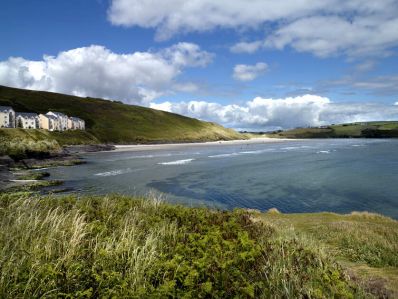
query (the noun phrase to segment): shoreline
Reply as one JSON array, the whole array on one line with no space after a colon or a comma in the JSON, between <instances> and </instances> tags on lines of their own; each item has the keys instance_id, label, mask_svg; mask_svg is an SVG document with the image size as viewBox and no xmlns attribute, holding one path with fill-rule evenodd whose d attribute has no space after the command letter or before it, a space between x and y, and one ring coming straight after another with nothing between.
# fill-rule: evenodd
<instances>
[{"instance_id":1,"label":"shoreline","mask_svg":"<svg viewBox=\"0 0 398 299\"><path fill-rule=\"evenodd\" d=\"M236 140L220 141L197 142L177 143L150 144L136 144L114 145L115 149L110 151L115 151L119 152L126 151L142 151L146 150L169 149L187 147L215 146L230 145L258 144L262 144L282 142L289 141L300 141L303 139L278 138L260 137L262 138L240 139Z\"/></svg>"}]
</instances>

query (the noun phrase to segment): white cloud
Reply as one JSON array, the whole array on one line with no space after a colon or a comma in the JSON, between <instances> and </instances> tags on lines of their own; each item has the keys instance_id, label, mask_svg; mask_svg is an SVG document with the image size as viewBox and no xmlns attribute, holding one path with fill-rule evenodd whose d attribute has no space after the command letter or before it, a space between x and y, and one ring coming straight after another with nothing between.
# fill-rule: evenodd
<instances>
[{"instance_id":1,"label":"white cloud","mask_svg":"<svg viewBox=\"0 0 398 299\"><path fill-rule=\"evenodd\" d=\"M256 41L252 42L241 42L237 43L230 48L230 51L234 53L253 53L260 49L263 43L262 41Z\"/></svg>"},{"instance_id":2,"label":"white cloud","mask_svg":"<svg viewBox=\"0 0 398 299\"><path fill-rule=\"evenodd\" d=\"M376 62L372 60L367 60L360 63L355 66L355 70L358 72L366 72L370 71L374 69L376 65Z\"/></svg>"},{"instance_id":3,"label":"white cloud","mask_svg":"<svg viewBox=\"0 0 398 299\"><path fill-rule=\"evenodd\" d=\"M394 18L385 20L373 20L368 17L357 17L351 20L338 16L313 16L315 17L302 18L280 28L266 39L265 45L273 48L282 49L288 45L300 52L310 52L321 57L326 57L338 53L343 53L350 57L372 55L382 55L387 54L387 49L398 44L398 18Z\"/></svg>"},{"instance_id":4,"label":"white cloud","mask_svg":"<svg viewBox=\"0 0 398 299\"><path fill-rule=\"evenodd\" d=\"M233 77L235 80L244 81L251 81L255 79L262 74L267 70L268 66L265 62L259 62L254 65L249 65L241 64L235 65L234 69L233 70Z\"/></svg>"},{"instance_id":5,"label":"white cloud","mask_svg":"<svg viewBox=\"0 0 398 299\"><path fill-rule=\"evenodd\" d=\"M396 106L398 106L398 101L393 104Z\"/></svg>"},{"instance_id":6,"label":"white cloud","mask_svg":"<svg viewBox=\"0 0 398 299\"><path fill-rule=\"evenodd\" d=\"M169 91L174 87L178 90L194 88L193 84L175 82L178 76L186 67L203 67L211 61L213 55L201 50L199 46L189 43L179 43L168 48L155 52L136 52L128 54L117 54L102 46L89 46L62 52L55 56L44 56L42 61L32 61L21 58L10 58L5 61L0 61L0 84L10 86L29 89L53 91L81 96L87 96L118 99L132 103L147 104L155 98Z\"/></svg>"},{"instance_id":7,"label":"white cloud","mask_svg":"<svg viewBox=\"0 0 398 299\"><path fill-rule=\"evenodd\" d=\"M398 120L398 106L375 104L349 104L333 103L328 98L320 96L307 94L307 95L277 99L267 99L259 97L247 102L243 105L223 105L216 103L201 101L196 101L173 103L167 102L156 104L152 103L151 106L153 108L186 115L204 120L217 122L229 127L238 129L261 130L266 130L272 128L287 128L313 126L325 125L333 123L340 123L358 121L385 120Z\"/></svg>"},{"instance_id":8,"label":"white cloud","mask_svg":"<svg viewBox=\"0 0 398 299\"><path fill-rule=\"evenodd\" d=\"M319 87L329 89L340 87L349 90L365 90L371 92L371 94L380 95L396 95L398 92L398 75L385 75L381 76L377 76L368 78L358 78L349 76L336 80L332 80L324 81L319 83Z\"/></svg>"},{"instance_id":9,"label":"white cloud","mask_svg":"<svg viewBox=\"0 0 398 299\"><path fill-rule=\"evenodd\" d=\"M249 5L247 0L214 1L210 0L171 0L167 1L159 0L112 0L108 13L109 20L115 25L126 26L138 26L146 28L156 28L156 39L166 39L179 33L211 31L218 28L249 29L256 29L263 28L267 35L266 46L279 49L288 46L302 52L310 52L322 57L337 54L345 54L351 56L384 55L388 54L390 49L398 45L398 0L380 0L376 1L362 0L327 0L323 1L313 0L294 0L276 1L252 0ZM260 47L260 42L247 43L243 42L232 47L231 51L252 53Z\"/></svg>"}]
</instances>

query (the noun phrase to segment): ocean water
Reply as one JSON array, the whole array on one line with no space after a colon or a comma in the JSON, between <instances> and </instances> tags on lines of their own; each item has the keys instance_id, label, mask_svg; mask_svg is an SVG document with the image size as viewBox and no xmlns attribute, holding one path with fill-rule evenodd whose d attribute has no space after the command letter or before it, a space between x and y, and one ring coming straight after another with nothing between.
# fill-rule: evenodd
<instances>
[{"instance_id":1,"label":"ocean water","mask_svg":"<svg viewBox=\"0 0 398 299\"><path fill-rule=\"evenodd\" d=\"M310 212L329 211L343 213L354 211L367 211L380 213L398 219L398 140L342 139L285 141L274 143L230 145L205 145L198 146L186 145L173 149L92 153L84 155L87 164L70 167L50 168L51 179L60 179L66 181L62 187L83 193L94 194L119 193L137 195L145 194L152 190L163 193L168 201L194 206L203 205L225 209L232 209L238 207L258 209L263 211L274 207L283 212Z\"/></svg>"}]
</instances>

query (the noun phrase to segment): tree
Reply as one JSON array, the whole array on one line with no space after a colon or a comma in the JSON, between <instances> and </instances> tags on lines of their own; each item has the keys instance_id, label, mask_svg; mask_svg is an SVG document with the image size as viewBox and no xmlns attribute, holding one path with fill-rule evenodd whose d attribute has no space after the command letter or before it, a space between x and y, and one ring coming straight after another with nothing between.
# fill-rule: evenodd
<instances>
[{"instance_id":1,"label":"tree","mask_svg":"<svg viewBox=\"0 0 398 299\"><path fill-rule=\"evenodd\" d=\"M23 128L23 123L21 118L18 118L17 123L17 128Z\"/></svg>"}]
</instances>

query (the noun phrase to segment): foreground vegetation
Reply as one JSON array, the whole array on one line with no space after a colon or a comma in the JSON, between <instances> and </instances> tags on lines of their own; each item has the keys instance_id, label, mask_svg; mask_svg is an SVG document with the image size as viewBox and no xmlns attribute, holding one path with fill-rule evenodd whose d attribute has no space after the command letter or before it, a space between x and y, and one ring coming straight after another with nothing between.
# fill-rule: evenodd
<instances>
[{"instance_id":1,"label":"foreground vegetation","mask_svg":"<svg viewBox=\"0 0 398 299\"><path fill-rule=\"evenodd\" d=\"M0 194L0 298L64 297L73 298L113 297L156 298L173 297L196 298L210 297L217 298L298 298L359 298L368 296L360 285L350 280L342 269L319 244L304 236L265 221L253 213L241 210L230 212L163 204L155 195L148 198L134 198L121 196L89 197L40 197L23 193Z\"/></svg>"},{"instance_id":2,"label":"foreground vegetation","mask_svg":"<svg viewBox=\"0 0 398 299\"><path fill-rule=\"evenodd\" d=\"M398 298L398 221L376 214L364 212L354 212L348 215L341 215L333 213L314 213L284 214L272 213L258 213L257 217L266 224L276 226L282 231L289 231L302 237L311 239L314 243L321 244L327 250L328 255L345 267L348 273L361 284L364 288L382 298Z\"/></svg>"},{"instance_id":3,"label":"foreground vegetation","mask_svg":"<svg viewBox=\"0 0 398 299\"><path fill-rule=\"evenodd\" d=\"M267 136L277 138L398 138L398 122L394 121L374 121L376 122L354 123L332 125L320 128L299 128L283 131L277 131L271 134L267 134Z\"/></svg>"},{"instance_id":4,"label":"foreground vegetation","mask_svg":"<svg viewBox=\"0 0 398 299\"><path fill-rule=\"evenodd\" d=\"M52 110L79 117L86 121L86 132L71 132L53 133L47 132L45 137L43 132L35 132L39 138L49 140L55 139L61 144L112 143L118 144L141 143L153 143L207 141L241 139L247 138L233 130L225 128L214 123L205 122L175 114L138 106L124 104L120 102L90 98L84 98L48 92L33 91L0 86L0 105L12 106L17 111L26 111L40 113L45 113Z\"/></svg>"}]
</instances>

